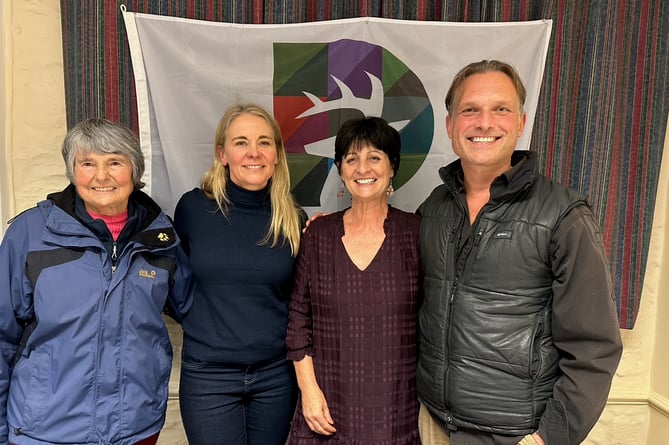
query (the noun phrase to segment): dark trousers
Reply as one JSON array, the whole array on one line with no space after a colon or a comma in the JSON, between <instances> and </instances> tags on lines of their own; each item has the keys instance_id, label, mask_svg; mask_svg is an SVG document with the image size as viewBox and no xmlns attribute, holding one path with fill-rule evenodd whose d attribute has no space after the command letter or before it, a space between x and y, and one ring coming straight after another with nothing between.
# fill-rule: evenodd
<instances>
[{"instance_id":1,"label":"dark trousers","mask_svg":"<svg viewBox=\"0 0 669 445\"><path fill-rule=\"evenodd\" d=\"M292 362L283 358L260 366L232 367L186 362L182 362L179 394L180 400L180 409L185 431L190 445L283 445L288 435L297 400L297 386Z\"/></svg>"}]
</instances>

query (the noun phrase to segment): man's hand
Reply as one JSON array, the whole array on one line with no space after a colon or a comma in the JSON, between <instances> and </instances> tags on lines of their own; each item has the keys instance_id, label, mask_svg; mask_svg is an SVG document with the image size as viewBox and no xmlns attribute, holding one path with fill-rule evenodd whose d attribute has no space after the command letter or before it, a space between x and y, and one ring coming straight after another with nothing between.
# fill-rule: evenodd
<instances>
[{"instance_id":1,"label":"man's hand","mask_svg":"<svg viewBox=\"0 0 669 445\"><path fill-rule=\"evenodd\" d=\"M535 441L537 445L545 445L545 443L538 433L536 432L532 434L532 436Z\"/></svg>"},{"instance_id":2,"label":"man's hand","mask_svg":"<svg viewBox=\"0 0 669 445\"><path fill-rule=\"evenodd\" d=\"M540 435L536 432L530 435L524 436L520 442L518 442L518 445L546 445L542 438L541 439Z\"/></svg>"},{"instance_id":3,"label":"man's hand","mask_svg":"<svg viewBox=\"0 0 669 445\"><path fill-rule=\"evenodd\" d=\"M303 228L302 233L305 233L308 227L311 223L317 219L322 216L325 216L329 214L329 212L327 213L322 212L318 212L314 214L306 221L305 227Z\"/></svg>"}]
</instances>

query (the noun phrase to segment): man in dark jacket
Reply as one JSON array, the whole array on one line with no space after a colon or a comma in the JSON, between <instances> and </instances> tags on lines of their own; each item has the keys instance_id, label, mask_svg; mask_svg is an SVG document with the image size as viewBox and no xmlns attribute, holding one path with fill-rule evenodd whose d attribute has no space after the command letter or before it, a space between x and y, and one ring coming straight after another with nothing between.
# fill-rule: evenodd
<instances>
[{"instance_id":1,"label":"man in dark jacket","mask_svg":"<svg viewBox=\"0 0 669 445\"><path fill-rule=\"evenodd\" d=\"M621 358L622 347L608 265L598 226L584 196L535 173L535 153L514 150L525 125L525 89L515 69L506 63L486 60L468 65L457 74L446 96L446 129L458 160L439 170L444 183L436 188L417 211L422 216L420 245L425 298L420 311L419 359L417 380L421 409L420 428L423 444L565 445L581 443L595 423L605 406L613 375Z\"/></svg>"}]
</instances>

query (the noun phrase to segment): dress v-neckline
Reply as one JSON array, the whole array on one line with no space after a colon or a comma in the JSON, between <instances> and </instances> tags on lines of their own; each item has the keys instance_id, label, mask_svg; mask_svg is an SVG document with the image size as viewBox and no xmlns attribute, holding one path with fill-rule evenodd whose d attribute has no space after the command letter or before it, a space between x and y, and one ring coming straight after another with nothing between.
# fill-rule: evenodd
<instances>
[{"instance_id":1,"label":"dress v-neckline","mask_svg":"<svg viewBox=\"0 0 669 445\"><path fill-rule=\"evenodd\" d=\"M364 272L370 269L370 267L374 264L385 244L388 235L385 236L372 257L368 263L362 268L354 261L343 239L343 234L340 238L340 242L346 256L349 262L360 272Z\"/></svg>"},{"instance_id":2,"label":"dress v-neckline","mask_svg":"<svg viewBox=\"0 0 669 445\"><path fill-rule=\"evenodd\" d=\"M344 254L349 262L351 264L360 272L367 272L370 268L376 261L385 244L388 237L386 222L388 217L387 215L383 225L384 231L384 236L373 255L371 257L368 263L364 267L360 267L354 260L348 249L346 244L344 241L344 237L346 234L344 222L344 214L342 213L340 221L340 226L341 234L339 238L339 241L344 251ZM353 248L356 246L350 246Z\"/></svg>"}]
</instances>

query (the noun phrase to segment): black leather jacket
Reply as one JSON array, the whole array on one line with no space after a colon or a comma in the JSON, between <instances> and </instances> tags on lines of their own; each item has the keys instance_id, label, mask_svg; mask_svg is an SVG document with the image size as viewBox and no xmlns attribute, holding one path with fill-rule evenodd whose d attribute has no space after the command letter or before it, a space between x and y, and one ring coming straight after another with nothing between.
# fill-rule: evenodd
<instances>
[{"instance_id":1,"label":"black leather jacket","mask_svg":"<svg viewBox=\"0 0 669 445\"><path fill-rule=\"evenodd\" d=\"M553 342L553 288L555 277L553 261L553 236L564 217L573 209L588 206L585 198L576 192L534 173L534 155L529 152L516 152L512 163L515 168L493 181L490 200L481 210L474 224L470 226L464 200L459 195L463 192L459 160L439 170L444 184L436 188L417 211L422 217L420 242L424 295L419 317L419 358L417 381L420 400L445 428L464 428L511 436L520 436L537 431L548 402L554 397L554 386L561 373L557 365L562 355ZM558 428L568 444L566 421ZM603 282L604 295L610 296L610 283ZM604 385L607 394L611 379ZM564 407L558 402L559 408L564 416Z\"/></svg>"}]
</instances>

